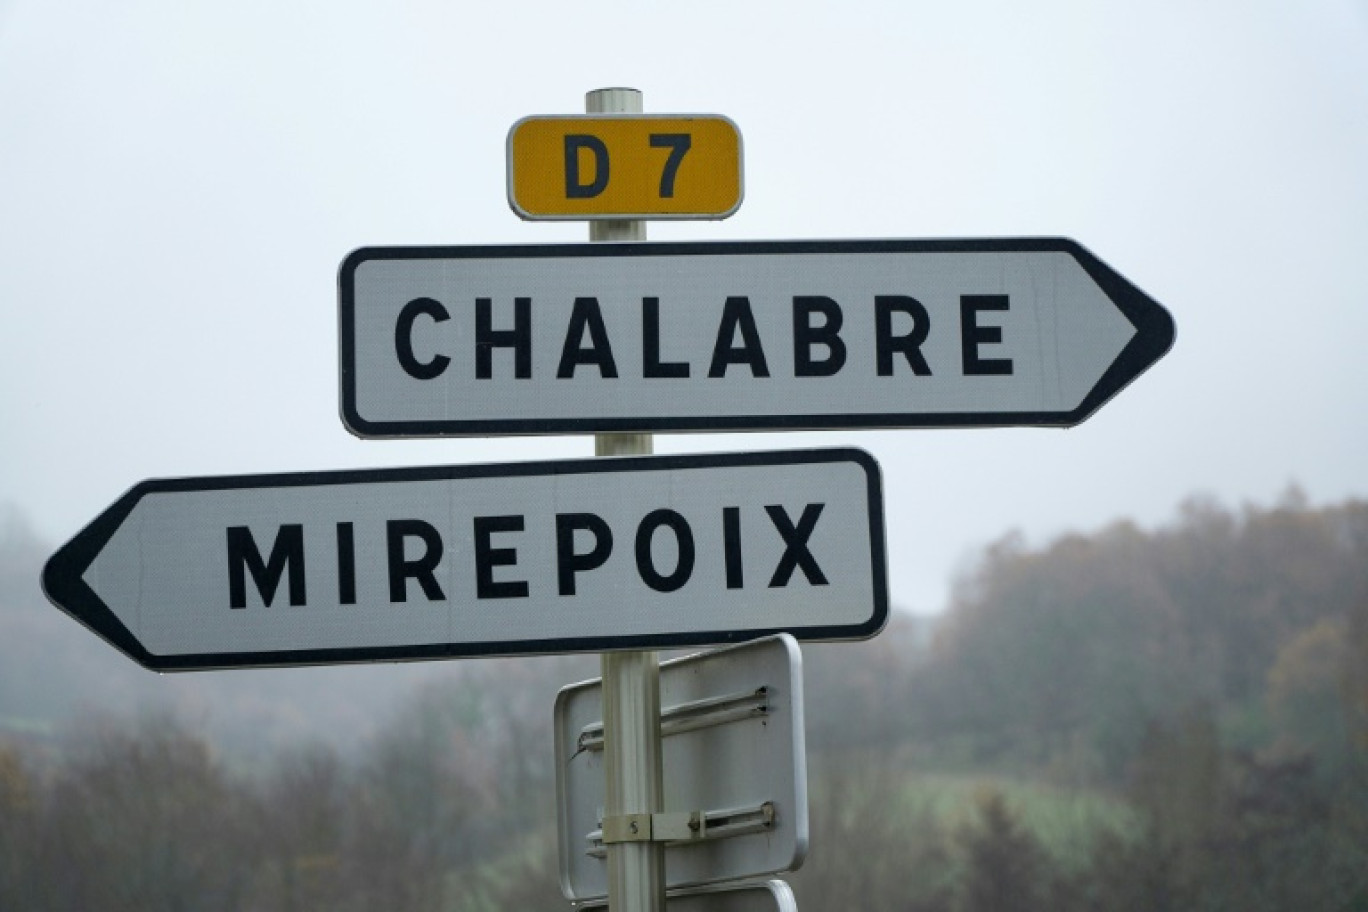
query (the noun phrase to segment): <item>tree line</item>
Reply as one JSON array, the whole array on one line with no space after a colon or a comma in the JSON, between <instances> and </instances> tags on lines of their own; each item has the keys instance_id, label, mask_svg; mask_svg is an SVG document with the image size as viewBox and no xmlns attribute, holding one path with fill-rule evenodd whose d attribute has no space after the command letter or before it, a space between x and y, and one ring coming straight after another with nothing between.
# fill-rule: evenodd
<instances>
[{"instance_id":1,"label":"tree line","mask_svg":"<svg viewBox=\"0 0 1368 912\"><path fill-rule=\"evenodd\" d=\"M842 684L862 689L862 697L839 702L876 708L873 714L809 710L809 730L827 774L815 777L814 802L866 808L858 828L847 827L848 813L812 814L837 832L814 833L813 842L856 846L848 855L818 855L796 879L821 908L838 904L841 860L862 859L845 879L858 879L871 908L911 910L1368 909L1368 502L1312 508L1294 487L1272 507L1231 510L1205 498L1188 501L1173 522L1149 532L1127 521L1034 548L1014 533L995 542L954 589L953 603L935 625L927 648L910 663L895 638L836 670L814 662L814 682L830 700ZM950 811L926 797L949 770L973 781ZM859 876L867 858L888 869L881 886Z\"/></svg>"}]
</instances>

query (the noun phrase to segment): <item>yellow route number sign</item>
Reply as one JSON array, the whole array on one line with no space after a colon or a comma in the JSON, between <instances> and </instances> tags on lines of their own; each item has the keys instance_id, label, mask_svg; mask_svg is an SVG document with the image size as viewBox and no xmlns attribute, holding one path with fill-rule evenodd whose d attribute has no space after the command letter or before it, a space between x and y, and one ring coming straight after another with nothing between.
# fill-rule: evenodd
<instances>
[{"instance_id":1,"label":"yellow route number sign","mask_svg":"<svg viewBox=\"0 0 1368 912\"><path fill-rule=\"evenodd\" d=\"M586 116L540 116L521 119L510 130L507 143L508 200L515 213L527 220L641 219L725 219L739 208L743 195L740 132L730 119L716 115L664 115L611 114Z\"/></svg>"}]
</instances>

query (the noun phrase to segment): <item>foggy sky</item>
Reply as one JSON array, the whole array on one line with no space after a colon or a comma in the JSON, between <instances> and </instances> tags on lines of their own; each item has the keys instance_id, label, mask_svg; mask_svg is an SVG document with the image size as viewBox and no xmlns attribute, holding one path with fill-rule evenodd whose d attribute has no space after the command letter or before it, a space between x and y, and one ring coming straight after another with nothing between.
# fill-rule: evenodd
<instances>
[{"instance_id":1,"label":"foggy sky","mask_svg":"<svg viewBox=\"0 0 1368 912\"><path fill-rule=\"evenodd\" d=\"M1015 527L1037 542L1125 517L1153 526L1193 493L1267 504L1294 481L1317 503L1368 495L1368 279L1368 4L1338 0L1296 3L584 3L47 3L14 0L0 5L0 501L16 504L53 543L67 538L141 478L590 456L590 437L370 441L353 438L338 420L337 267L349 251L364 245L537 243L587 240L584 224L520 222L505 202L504 136L519 117L582 112L585 91L620 84L642 89L648 112L720 112L738 123L744 140L745 202L729 221L651 224L650 239L898 238L1064 236L1076 239L1168 308L1178 324L1174 351L1085 423L1070 431L1027 429L656 436L657 453L858 445L880 460L886 486L892 601L913 611L938 611L967 555Z\"/></svg>"}]
</instances>

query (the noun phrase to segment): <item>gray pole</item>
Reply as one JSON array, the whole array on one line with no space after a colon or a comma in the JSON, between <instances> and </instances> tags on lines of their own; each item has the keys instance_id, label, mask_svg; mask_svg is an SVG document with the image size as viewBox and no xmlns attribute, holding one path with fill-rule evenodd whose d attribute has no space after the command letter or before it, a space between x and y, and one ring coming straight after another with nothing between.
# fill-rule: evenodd
<instances>
[{"instance_id":1,"label":"gray pole","mask_svg":"<svg viewBox=\"0 0 1368 912\"><path fill-rule=\"evenodd\" d=\"M601 661L606 786L604 820L627 815L645 815L645 829L649 831L649 815L663 810L663 795L660 726L659 660L655 651L603 653ZM664 846L648 839L607 844L609 912L664 912ZM589 92L586 97L586 113L642 113L642 93L630 88L607 88ZM595 435L595 455L601 457L652 453L651 434L604 433ZM595 220L590 222L590 241L645 241L644 220Z\"/></svg>"}]
</instances>

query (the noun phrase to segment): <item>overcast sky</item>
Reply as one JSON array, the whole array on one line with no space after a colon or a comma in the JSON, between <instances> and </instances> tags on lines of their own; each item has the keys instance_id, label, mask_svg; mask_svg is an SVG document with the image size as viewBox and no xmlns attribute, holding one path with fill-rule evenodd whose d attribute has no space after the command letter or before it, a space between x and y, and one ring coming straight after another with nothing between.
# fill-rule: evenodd
<instances>
[{"instance_id":1,"label":"overcast sky","mask_svg":"<svg viewBox=\"0 0 1368 912\"><path fill-rule=\"evenodd\" d=\"M54 545L72 535L137 480L159 477L590 456L590 437L373 441L353 438L338 420L337 269L347 252L365 245L581 242L583 223L522 223L505 202L505 136L519 117L582 112L585 91L620 84L643 90L647 111L725 113L744 135L745 203L729 221L651 224L651 240L1071 236L1168 308L1178 324L1174 351L1078 428L656 436L657 453L848 445L870 450L884 470L893 603L922 613L942 609L954 570L983 545L1016 528L1036 543L1126 517L1153 527L1193 493L1266 505L1294 481L1318 504L1368 494L1368 7L1362 0L1079 2L741 2L637 3L73 2L0 1L0 503L15 504Z\"/></svg>"}]
</instances>

